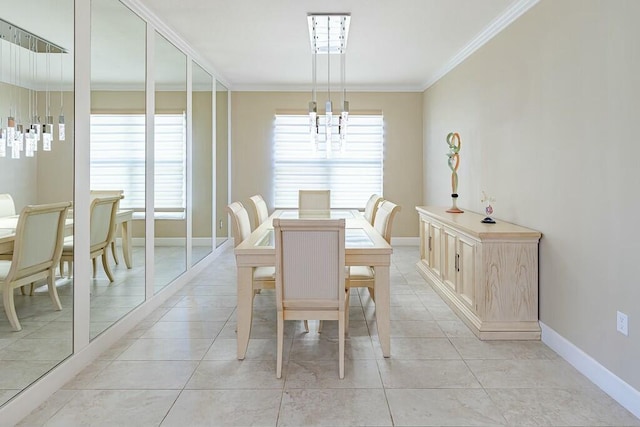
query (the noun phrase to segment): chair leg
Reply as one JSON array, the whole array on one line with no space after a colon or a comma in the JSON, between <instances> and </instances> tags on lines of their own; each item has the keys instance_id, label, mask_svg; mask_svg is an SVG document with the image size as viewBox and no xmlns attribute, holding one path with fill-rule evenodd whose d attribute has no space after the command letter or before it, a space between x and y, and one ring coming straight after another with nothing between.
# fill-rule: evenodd
<instances>
[{"instance_id":1,"label":"chair leg","mask_svg":"<svg viewBox=\"0 0 640 427\"><path fill-rule=\"evenodd\" d=\"M344 364L345 330L345 316L349 315L344 311L338 321L339 331L339 378L342 379L344 378Z\"/></svg>"},{"instance_id":2,"label":"chair leg","mask_svg":"<svg viewBox=\"0 0 640 427\"><path fill-rule=\"evenodd\" d=\"M375 294L374 287L368 287L368 290L372 300L375 302Z\"/></svg>"},{"instance_id":3,"label":"chair leg","mask_svg":"<svg viewBox=\"0 0 640 427\"><path fill-rule=\"evenodd\" d=\"M282 311L278 311L277 316L277 366L276 371L277 369L276 375L279 380L282 375L283 351L284 322L284 317Z\"/></svg>"},{"instance_id":4,"label":"chair leg","mask_svg":"<svg viewBox=\"0 0 640 427\"><path fill-rule=\"evenodd\" d=\"M309 333L309 329L308 320L304 320L303 323L304 321L304 325L306 333Z\"/></svg>"},{"instance_id":5,"label":"chair leg","mask_svg":"<svg viewBox=\"0 0 640 427\"><path fill-rule=\"evenodd\" d=\"M32 282L30 285L30 289L29 296L33 296L35 287L35 282ZM55 267L53 270L53 271L55 275Z\"/></svg>"},{"instance_id":6,"label":"chair leg","mask_svg":"<svg viewBox=\"0 0 640 427\"><path fill-rule=\"evenodd\" d=\"M117 266L119 263L119 261L116 249L115 239L110 243L112 255L115 263Z\"/></svg>"},{"instance_id":7,"label":"chair leg","mask_svg":"<svg viewBox=\"0 0 640 427\"><path fill-rule=\"evenodd\" d=\"M54 268L52 268L48 277L47 278L47 283L50 296L56 310L61 312L62 308L59 298L55 282L55 272Z\"/></svg>"},{"instance_id":8,"label":"chair leg","mask_svg":"<svg viewBox=\"0 0 640 427\"><path fill-rule=\"evenodd\" d=\"M106 250L102 252L102 259L103 267L107 276L108 277L110 282L114 282L114 279L109 267L107 257L107 252ZM95 257L94 260L95 262Z\"/></svg>"},{"instance_id":9,"label":"chair leg","mask_svg":"<svg viewBox=\"0 0 640 427\"><path fill-rule=\"evenodd\" d=\"M93 278L96 278L97 274L97 265L96 258L92 258L93 276Z\"/></svg>"},{"instance_id":10,"label":"chair leg","mask_svg":"<svg viewBox=\"0 0 640 427\"><path fill-rule=\"evenodd\" d=\"M323 328L323 320L319 320L318 331L318 333L321 333Z\"/></svg>"},{"instance_id":11,"label":"chair leg","mask_svg":"<svg viewBox=\"0 0 640 427\"><path fill-rule=\"evenodd\" d=\"M349 318L348 311L350 304L350 288L346 288L345 301L345 328L347 334L349 330Z\"/></svg>"},{"instance_id":12,"label":"chair leg","mask_svg":"<svg viewBox=\"0 0 640 427\"><path fill-rule=\"evenodd\" d=\"M22 328L19 321L15 310L14 299L14 290L8 287L3 290L3 302L6 315L14 331L20 331Z\"/></svg>"}]
</instances>

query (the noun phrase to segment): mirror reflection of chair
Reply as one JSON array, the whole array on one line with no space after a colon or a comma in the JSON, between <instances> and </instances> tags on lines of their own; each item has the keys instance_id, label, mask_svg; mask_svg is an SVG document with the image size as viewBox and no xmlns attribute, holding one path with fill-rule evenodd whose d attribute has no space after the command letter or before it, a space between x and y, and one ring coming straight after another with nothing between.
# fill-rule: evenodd
<instances>
[{"instance_id":1,"label":"mirror reflection of chair","mask_svg":"<svg viewBox=\"0 0 640 427\"><path fill-rule=\"evenodd\" d=\"M282 372L284 325L284 320L338 320L339 377L344 379L344 368L345 320L348 315L345 291L345 219L329 220L287 220L275 218L274 223L276 262L277 341L277 360L276 377L281 378Z\"/></svg>"},{"instance_id":2,"label":"mirror reflection of chair","mask_svg":"<svg viewBox=\"0 0 640 427\"><path fill-rule=\"evenodd\" d=\"M11 195L6 193L2 193L4 194L0 194L0 217L4 217L13 216L16 214L14 201ZM4 253L0 255L0 260L12 260L12 253Z\"/></svg>"},{"instance_id":3,"label":"mirror reflection of chair","mask_svg":"<svg viewBox=\"0 0 640 427\"><path fill-rule=\"evenodd\" d=\"M95 279L97 272L96 257L101 256L104 270L110 282L114 281L113 276L108 264L107 257L107 249L113 238L115 231L115 219L117 211L118 203L122 196L116 196L114 197L96 198L91 202L90 213L90 257L92 261L93 269L93 276ZM63 263L67 263L69 277L71 273L73 260L74 246L73 236L65 237L60 264L60 272L63 276Z\"/></svg>"},{"instance_id":4,"label":"mirror reflection of chair","mask_svg":"<svg viewBox=\"0 0 640 427\"><path fill-rule=\"evenodd\" d=\"M249 198L253 208L253 213L254 223L253 228L254 230L261 224L266 221L269 216L268 209L266 203L261 195L255 195Z\"/></svg>"},{"instance_id":5,"label":"mirror reflection of chair","mask_svg":"<svg viewBox=\"0 0 640 427\"><path fill-rule=\"evenodd\" d=\"M0 288L3 294L4 310L14 331L18 331L22 329L15 310L14 289L45 279L48 286L49 294L56 310L62 310L55 283L55 271L61 256L66 216L71 202L27 206L22 211L18 220L11 261L0 261Z\"/></svg>"},{"instance_id":6,"label":"mirror reflection of chair","mask_svg":"<svg viewBox=\"0 0 640 427\"><path fill-rule=\"evenodd\" d=\"M113 197L119 196L122 200L124 197L124 190L90 190L90 201L96 198ZM117 230L115 230L113 235L113 239L110 243L109 247L110 246L113 258L116 265L120 263L117 255L115 239L118 234ZM119 210L119 202L118 200L117 210Z\"/></svg>"},{"instance_id":7,"label":"mirror reflection of chair","mask_svg":"<svg viewBox=\"0 0 640 427\"><path fill-rule=\"evenodd\" d=\"M356 287L367 287L371 297L375 302L375 271L374 267L368 266L350 266L348 270L349 272L346 280L347 296L347 305L349 298L349 289ZM374 227L390 245L391 239L393 221L397 213L400 211L401 207L387 200L383 200L379 205L374 220ZM348 327L348 318L347 320L347 329Z\"/></svg>"},{"instance_id":8,"label":"mirror reflection of chair","mask_svg":"<svg viewBox=\"0 0 640 427\"><path fill-rule=\"evenodd\" d=\"M328 211L330 208L330 190L299 190L299 202L298 207L300 211Z\"/></svg>"},{"instance_id":9,"label":"mirror reflection of chair","mask_svg":"<svg viewBox=\"0 0 640 427\"><path fill-rule=\"evenodd\" d=\"M0 194L0 217L12 216L16 214L14 201L11 195L6 193L2 193L4 194Z\"/></svg>"},{"instance_id":10,"label":"mirror reflection of chair","mask_svg":"<svg viewBox=\"0 0 640 427\"><path fill-rule=\"evenodd\" d=\"M363 215L368 222L373 225L373 222L379 205L383 200L383 198L377 194L373 194L369 199L366 204L365 209Z\"/></svg>"},{"instance_id":11,"label":"mirror reflection of chair","mask_svg":"<svg viewBox=\"0 0 640 427\"><path fill-rule=\"evenodd\" d=\"M251 233L251 229L248 212L240 202L234 202L225 207L231 218L232 229L234 240L234 247L238 246L241 242L248 238ZM275 267L266 266L264 267L258 267L253 269L253 285L254 293L262 289L275 289Z\"/></svg>"}]
</instances>

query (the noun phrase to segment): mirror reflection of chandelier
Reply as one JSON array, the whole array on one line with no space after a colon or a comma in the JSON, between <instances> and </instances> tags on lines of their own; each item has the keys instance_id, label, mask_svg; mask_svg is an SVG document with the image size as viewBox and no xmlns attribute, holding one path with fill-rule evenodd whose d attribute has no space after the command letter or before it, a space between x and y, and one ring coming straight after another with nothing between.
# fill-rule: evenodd
<instances>
[{"instance_id":1,"label":"mirror reflection of chandelier","mask_svg":"<svg viewBox=\"0 0 640 427\"><path fill-rule=\"evenodd\" d=\"M0 82L9 84L5 99L9 105L6 127L0 121L0 157L8 157L18 159L23 155L27 157L34 157L41 142L43 151L51 151L54 135L54 120L51 111L51 92L48 85L51 80L51 55L67 53L65 49L9 22L0 19ZM58 141L65 141L65 130L62 87L63 73L62 67L63 61L60 57L60 114L58 118ZM37 70L44 65L44 113L44 124L40 119L38 105L38 90L43 69ZM29 96L24 96L21 92L22 87L27 90ZM23 122L23 115L27 116Z\"/></svg>"},{"instance_id":2,"label":"mirror reflection of chandelier","mask_svg":"<svg viewBox=\"0 0 640 427\"><path fill-rule=\"evenodd\" d=\"M317 54L327 55L327 92L328 96L325 106L325 128L326 156L330 158L333 150L332 136L333 119L334 115L331 97L331 55L340 55L340 90L342 94L342 107L338 117L338 130L340 151L344 152L346 145L347 127L349 111L349 104L346 98L345 75L345 63L347 40L350 21L350 14L337 13L331 14L315 14L311 13L307 15L312 53L312 100L309 104L310 138L314 152L318 152L320 119L317 108Z\"/></svg>"}]
</instances>

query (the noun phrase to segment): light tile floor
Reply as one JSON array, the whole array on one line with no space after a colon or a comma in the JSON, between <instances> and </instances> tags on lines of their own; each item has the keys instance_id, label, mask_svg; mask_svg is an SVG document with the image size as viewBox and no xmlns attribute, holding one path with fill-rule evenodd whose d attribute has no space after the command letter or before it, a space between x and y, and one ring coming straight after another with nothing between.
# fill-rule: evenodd
<instances>
[{"instance_id":1,"label":"light tile floor","mask_svg":"<svg viewBox=\"0 0 640 427\"><path fill-rule=\"evenodd\" d=\"M377 338L374 305L364 288L350 298L350 335L347 342L345 380L338 380L336 329L334 322L325 322L323 333L304 333L300 322L287 323L283 380L275 378L275 317L273 292L264 291L255 298L255 315L247 357L243 362L235 359L235 261L230 250L58 392L20 423L24 426L65 426L88 425L111 426L306 426L310 425L441 426L520 426L531 425L564 426L640 426L640 421L610 398L541 342L481 342L475 337L421 277L414 266L419 254L416 247L395 247L391 274L392 358L383 359Z\"/></svg>"}]
</instances>

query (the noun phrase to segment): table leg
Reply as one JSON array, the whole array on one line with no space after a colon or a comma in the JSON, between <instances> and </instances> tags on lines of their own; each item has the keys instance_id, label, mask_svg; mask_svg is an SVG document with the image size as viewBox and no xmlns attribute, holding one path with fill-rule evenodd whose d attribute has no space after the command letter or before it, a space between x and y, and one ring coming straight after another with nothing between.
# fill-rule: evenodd
<instances>
[{"instance_id":1,"label":"table leg","mask_svg":"<svg viewBox=\"0 0 640 427\"><path fill-rule=\"evenodd\" d=\"M125 263L128 269L132 269L132 253L131 251L132 231L129 225L130 221L124 221L121 223L122 237L122 243L123 255Z\"/></svg>"},{"instance_id":2,"label":"table leg","mask_svg":"<svg viewBox=\"0 0 640 427\"><path fill-rule=\"evenodd\" d=\"M253 292L252 284L253 278L253 267L237 267L237 310L236 314L237 322L237 358L241 360L245 358L249 340L252 320L252 314Z\"/></svg>"},{"instance_id":3,"label":"table leg","mask_svg":"<svg viewBox=\"0 0 640 427\"><path fill-rule=\"evenodd\" d=\"M390 347L390 270L389 266L375 266L375 303L377 330L380 343L384 357L387 358L391 356Z\"/></svg>"}]
</instances>

